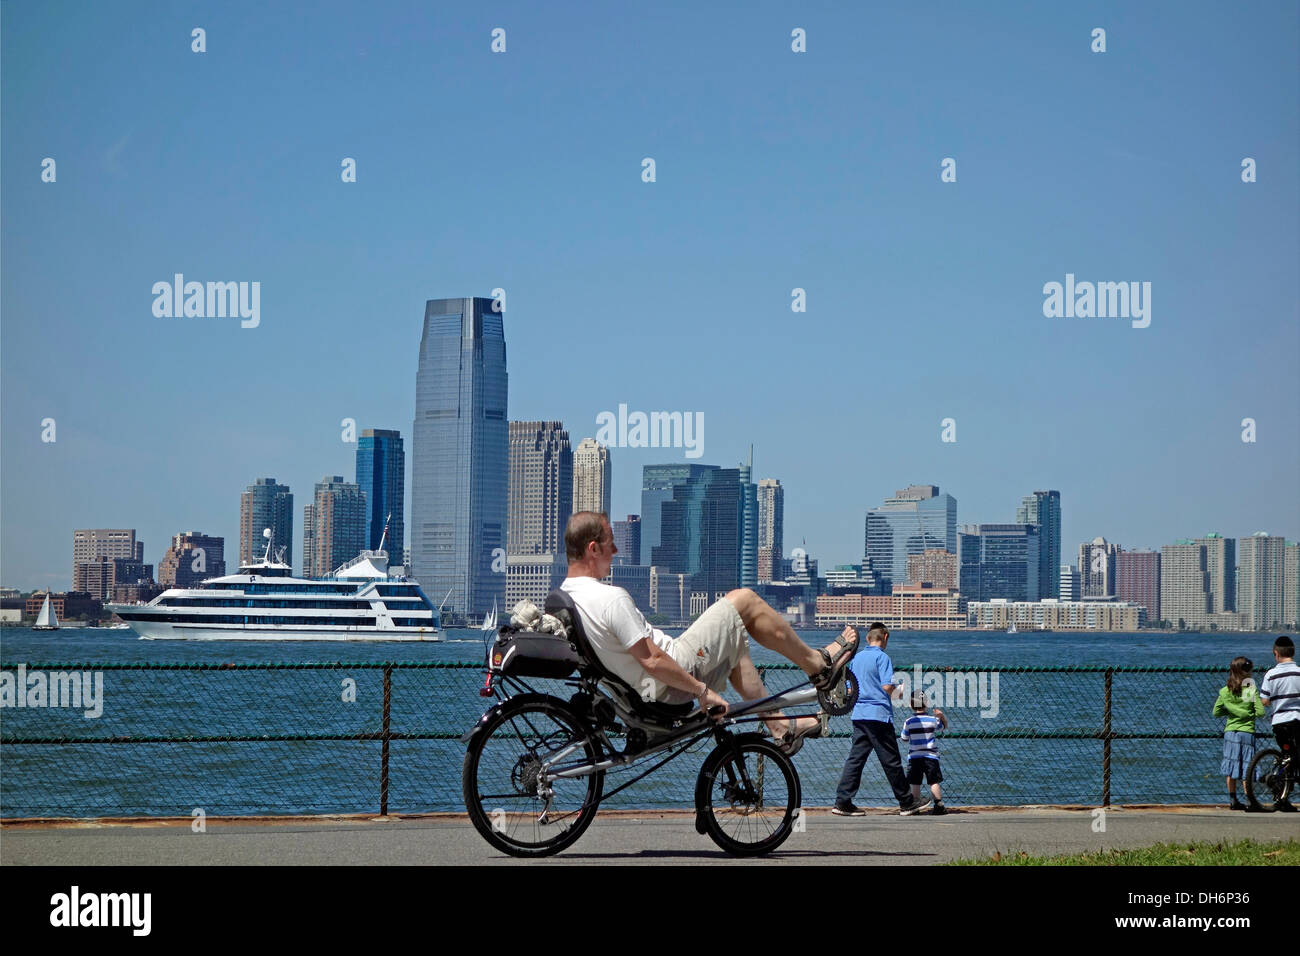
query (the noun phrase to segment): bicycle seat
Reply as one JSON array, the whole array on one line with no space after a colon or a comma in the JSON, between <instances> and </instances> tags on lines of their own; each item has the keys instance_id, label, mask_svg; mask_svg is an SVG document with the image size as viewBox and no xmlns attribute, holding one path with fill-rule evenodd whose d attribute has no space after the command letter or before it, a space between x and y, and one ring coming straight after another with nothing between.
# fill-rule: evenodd
<instances>
[{"instance_id":1,"label":"bicycle seat","mask_svg":"<svg viewBox=\"0 0 1300 956\"><path fill-rule=\"evenodd\" d=\"M678 704L645 701L638 692L619 676L603 666L583 627L582 619L570 595L561 589L556 589L547 596L544 606L546 613L553 615L564 624L569 633L571 642L579 657L579 672L585 678L592 680L604 680L623 690L624 701L642 718L671 724L691 716L698 709L693 702Z\"/></svg>"}]
</instances>

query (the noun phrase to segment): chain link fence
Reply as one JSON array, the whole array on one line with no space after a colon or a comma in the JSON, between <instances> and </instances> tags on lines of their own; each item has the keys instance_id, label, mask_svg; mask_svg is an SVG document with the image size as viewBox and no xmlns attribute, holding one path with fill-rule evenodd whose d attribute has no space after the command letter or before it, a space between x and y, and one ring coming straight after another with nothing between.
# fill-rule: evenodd
<instances>
[{"instance_id":1,"label":"chain link fence","mask_svg":"<svg viewBox=\"0 0 1300 956\"><path fill-rule=\"evenodd\" d=\"M483 668L473 663L402 663L218 664L60 664L0 665L15 680L0 716L0 815L6 818L212 815L416 813L465 810L461 794L462 736L490 703L479 697ZM1227 801L1219 769L1223 724L1210 713L1224 676L1222 668L946 667L899 665L896 678L923 691L946 712L952 726L940 736L945 802L951 805L1209 804ZM707 738L694 749L611 799L609 807L690 808L696 772L713 742ZM796 758L806 806L830 806L849 747L850 717L831 718L829 738L808 740ZM862 806L894 806L892 792L874 757L868 763L856 801ZM790 665L760 668L773 693L801 683L804 676ZM567 700L574 690L561 682L533 681L534 686ZM898 729L912 709L898 705L894 713ZM627 778L618 772L607 775L606 791ZM1259 743L1271 738L1261 720Z\"/></svg>"}]
</instances>

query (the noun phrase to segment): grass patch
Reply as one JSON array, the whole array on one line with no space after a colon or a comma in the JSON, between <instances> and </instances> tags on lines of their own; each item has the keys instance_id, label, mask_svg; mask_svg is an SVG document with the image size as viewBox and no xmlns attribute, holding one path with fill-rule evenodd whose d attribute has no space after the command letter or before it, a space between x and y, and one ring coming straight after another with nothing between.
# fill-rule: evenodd
<instances>
[{"instance_id":1,"label":"grass patch","mask_svg":"<svg viewBox=\"0 0 1300 956\"><path fill-rule=\"evenodd\" d=\"M946 865L985 866L1158 866L1300 866L1300 842L1293 840L1260 843L1250 839L1232 842L1158 843L1148 847L1129 849L1111 849L1093 852L1056 856L1032 856L1024 852L996 853L987 858L955 860Z\"/></svg>"}]
</instances>

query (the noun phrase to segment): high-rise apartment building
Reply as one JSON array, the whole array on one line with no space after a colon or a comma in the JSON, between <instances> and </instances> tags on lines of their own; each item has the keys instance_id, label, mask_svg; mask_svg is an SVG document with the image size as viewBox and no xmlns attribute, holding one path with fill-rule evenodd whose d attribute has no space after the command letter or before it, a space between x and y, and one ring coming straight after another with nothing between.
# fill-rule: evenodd
<instances>
[{"instance_id":1,"label":"high-rise apartment building","mask_svg":"<svg viewBox=\"0 0 1300 956\"><path fill-rule=\"evenodd\" d=\"M278 484L275 478L258 478L240 494L240 565L248 565L259 561L266 555L267 542L263 532L269 528L272 532L273 560L280 548L284 548L284 563L293 567L293 496L288 486Z\"/></svg>"},{"instance_id":2,"label":"high-rise apartment building","mask_svg":"<svg viewBox=\"0 0 1300 956\"><path fill-rule=\"evenodd\" d=\"M573 489L572 512L589 511L610 515L612 474L609 448L592 438L584 438L573 452Z\"/></svg>"},{"instance_id":3,"label":"high-rise apartment building","mask_svg":"<svg viewBox=\"0 0 1300 956\"><path fill-rule=\"evenodd\" d=\"M152 566L143 564L143 542L136 540L136 529L78 529L74 531L73 553L73 591L90 593L97 600L111 600L114 587L120 583L134 583L152 576Z\"/></svg>"},{"instance_id":4,"label":"high-rise apartment building","mask_svg":"<svg viewBox=\"0 0 1300 956\"><path fill-rule=\"evenodd\" d=\"M1265 531L1238 540L1239 553L1237 557L1239 576L1236 609L1243 617L1242 626L1252 630L1269 630L1285 626L1285 581L1286 543L1284 537L1268 535Z\"/></svg>"},{"instance_id":5,"label":"high-rise apartment building","mask_svg":"<svg viewBox=\"0 0 1300 956\"><path fill-rule=\"evenodd\" d=\"M399 431L383 429L365 429L357 443L356 462L356 482L366 497L366 548L378 551L382 539L391 567L402 563L405 547L405 461L404 444Z\"/></svg>"},{"instance_id":6,"label":"high-rise apartment building","mask_svg":"<svg viewBox=\"0 0 1300 956\"><path fill-rule=\"evenodd\" d=\"M752 479L753 449L751 445L747 462L739 466L738 477L741 501L740 554L740 573L739 582L741 587L753 588L758 584L757 556L759 533L759 521L757 491L757 486Z\"/></svg>"},{"instance_id":7,"label":"high-rise apartment building","mask_svg":"<svg viewBox=\"0 0 1300 956\"><path fill-rule=\"evenodd\" d=\"M325 577L366 549L367 523L366 497L358 484L344 481L343 476L325 476L315 485L313 503L304 508L304 575L316 578Z\"/></svg>"},{"instance_id":8,"label":"high-rise apartment building","mask_svg":"<svg viewBox=\"0 0 1300 956\"><path fill-rule=\"evenodd\" d=\"M452 612L477 618L505 600L504 558L506 553L509 453L507 413L508 381L502 312L494 308L494 299L474 298L428 300L425 307L416 386L416 404L412 440L411 542L413 574L433 601L448 595L445 607Z\"/></svg>"},{"instance_id":9,"label":"high-rise apartment building","mask_svg":"<svg viewBox=\"0 0 1300 956\"><path fill-rule=\"evenodd\" d=\"M758 520L757 579L761 583L779 580L781 576L780 562L783 555L783 487L778 479L767 478L759 481L757 487Z\"/></svg>"},{"instance_id":10,"label":"high-rise apartment building","mask_svg":"<svg viewBox=\"0 0 1300 956\"><path fill-rule=\"evenodd\" d=\"M1081 585L1081 597L1086 598L1113 597L1116 593L1116 568L1118 545L1106 541L1105 537L1096 537L1093 541L1079 545L1078 560L1078 567Z\"/></svg>"},{"instance_id":11,"label":"high-rise apartment building","mask_svg":"<svg viewBox=\"0 0 1300 956\"><path fill-rule=\"evenodd\" d=\"M1161 548L1160 575L1160 598L1162 619L1177 627L1198 628L1234 623L1235 597L1235 541L1212 532L1204 538L1192 540L1184 539Z\"/></svg>"},{"instance_id":12,"label":"high-rise apartment building","mask_svg":"<svg viewBox=\"0 0 1300 956\"><path fill-rule=\"evenodd\" d=\"M1140 606L1146 609L1146 620L1153 622L1162 621L1160 603L1160 578L1161 556L1159 552L1147 550L1125 551L1120 549L1116 556L1116 595L1119 601Z\"/></svg>"},{"instance_id":13,"label":"high-rise apartment building","mask_svg":"<svg viewBox=\"0 0 1300 956\"><path fill-rule=\"evenodd\" d=\"M224 538L195 531L189 531L173 535L170 546L159 563L158 570L158 583L167 588L193 588L206 579L224 576L226 572L224 558Z\"/></svg>"},{"instance_id":14,"label":"high-rise apartment building","mask_svg":"<svg viewBox=\"0 0 1300 956\"><path fill-rule=\"evenodd\" d=\"M869 510L866 515L864 567L869 566L885 588L907 582L907 555L920 554L929 549L942 549L957 554L957 501L952 495L939 493L938 485L913 485L898 491L880 507Z\"/></svg>"},{"instance_id":15,"label":"high-rise apartment building","mask_svg":"<svg viewBox=\"0 0 1300 956\"><path fill-rule=\"evenodd\" d=\"M143 562L143 543L136 540L136 529L79 529L74 531L73 553L73 565L103 558L123 558Z\"/></svg>"},{"instance_id":16,"label":"high-rise apartment building","mask_svg":"<svg viewBox=\"0 0 1300 956\"><path fill-rule=\"evenodd\" d=\"M957 555L943 549L928 549L920 554L907 555L907 584L927 584L937 588L958 588L959 581Z\"/></svg>"},{"instance_id":17,"label":"high-rise apartment building","mask_svg":"<svg viewBox=\"0 0 1300 956\"><path fill-rule=\"evenodd\" d=\"M1300 543L1289 542L1285 545L1283 592L1283 625L1290 628L1300 627Z\"/></svg>"},{"instance_id":18,"label":"high-rise apartment building","mask_svg":"<svg viewBox=\"0 0 1300 956\"><path fill-rule=\"evenodd\" d=\"M1038 600L1039 546L1039 530L1037 525L1012 523L1008 524L984 524L964 526L958 536L958 570L960 595L970 601L987 601L998 599L1021 602Z\"/></svg>"},{"instance_id":19,"label":"high-rise apartment building","mask_svg":"<svg viewBox=\"0 0 1300 956\"><path fill-rule=\"evenodd\" d=\"M505 607L509 608L524 599L539 603L564 577L565 561L563 535L570 516L574 498L573 486L574 460L568 433L560 421L509 422L509 487L507 551L508 555Z\"/></svg>"},{"instance_id":20,"label":"high-rise apartment building","mask_svg":"<svg viewBox=\"0 0 1300 956\"><path fill-rule=\"evenodd\" d=\"M1056 598L1060 591L1059 573L1061 558L1061 507L1059 490L1034 491L1031 495L1023 497L1017 510L1016 522L1036 525L1039 529L1039 599Z\"/></svg>"},{"instance_id":21,"label":"high-rise apartment building","mask_svg":"<svg viewBox=\"0 0 1300 956\"><path fill-rule=\"evenodd\" d=\"M639 515L629 514L625 520L612 522L611 528L618 553L613 560L620 564L640 566L641 540L641 524Z\"/></svg>"}]
</instances>

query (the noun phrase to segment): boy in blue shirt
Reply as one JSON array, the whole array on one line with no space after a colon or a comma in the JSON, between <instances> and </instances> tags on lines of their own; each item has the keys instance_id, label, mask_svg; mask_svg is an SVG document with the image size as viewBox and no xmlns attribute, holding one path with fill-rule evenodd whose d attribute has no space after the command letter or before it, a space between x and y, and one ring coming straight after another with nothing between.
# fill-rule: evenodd
<instances>
[{"instance_id":1,"label":"boy in blue shirt","mask_svg":"<svg viewBox=\"0 0 1300 956\"><path fill-rule=\"evenodd\" d=\"M934 802L932 813L939 816L948 812L942 802L940 783L943 778L940 766L936 734L939 729L947 729L949 725L946 717L937 706L932 715L927 712L927 701L923 693L915 692L912 699L914 714L905 721L901 738L909 743L908 780L911 786L912 800L918 801L923 779L929 783Z\"/></svg>"},{"instance_id":2,"label":"boy in blue shirt","mask_svg":"<svg viewBox=\"0 0 1300 956\"><path fill-rule=\"evenodd\" d=\"M833 813L842 816L860 816L866 813L851 802L860 785L862 772L870 755L875 752L898 801L901 815L911 815L928 806L930 801L922 802L913 796L902 767L893 720L891 696L896 687L891 660L885 652L890 634L881 622L871 624L867 637L867 644L853 659L850 665L858 683L859 697L852 713L853 733L851 748L838 785Z\"/></svg>"}]
</instances>

